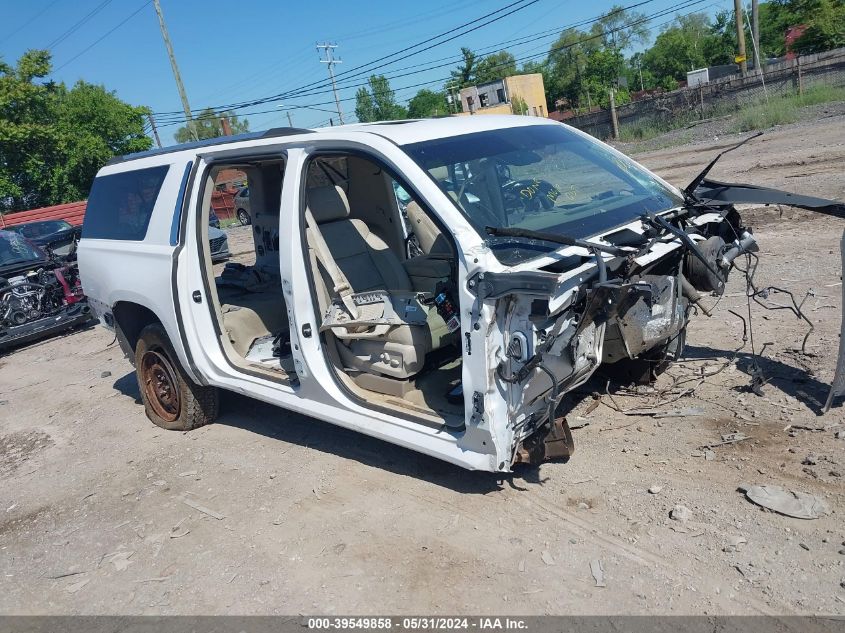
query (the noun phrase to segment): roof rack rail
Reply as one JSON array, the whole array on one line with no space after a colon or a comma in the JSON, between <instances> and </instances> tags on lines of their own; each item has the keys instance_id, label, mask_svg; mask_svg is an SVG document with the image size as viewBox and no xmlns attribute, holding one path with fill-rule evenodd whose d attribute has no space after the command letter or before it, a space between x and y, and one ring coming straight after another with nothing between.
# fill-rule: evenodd
<instances>
[{"instance_id":1,"label":"roof rack rail","mask_svg":"<svg viewBox=\"0 0 845 633\"><path fill-rule=\"evenodd\" d=\"M313 132L311 129L290 127L279 127L264 131L250 132L237 135L219 137L186 143L113 157L105 165L111 165L137 159L194 149L263 138L272 138L305 134Z\"/></svg>"}]
</instances>

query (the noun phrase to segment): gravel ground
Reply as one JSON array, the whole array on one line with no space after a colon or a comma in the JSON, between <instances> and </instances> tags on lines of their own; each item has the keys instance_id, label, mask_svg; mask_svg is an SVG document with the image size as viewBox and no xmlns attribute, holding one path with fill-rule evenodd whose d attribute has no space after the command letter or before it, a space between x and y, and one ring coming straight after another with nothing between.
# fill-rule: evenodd
<instances>
[{"instance_id":1,"label":"gravel ground","mask_svg":"<svg viewBox=\"0 0 845 633\"><path fill-rule=\"evenodd\" d=\"M814 328L802 353L807 324L787 311L752 310L753 343L742 345L743 325L729 310L749 318L742 277L735 273L712 318L698 317L691 326L687 354L649 392L605 394L600 382L569 398L577 450L568 463L548 464L503 478L465 470L234 394L224 394L219 423L188 433L164 432L145 419L132 369L104 329L93 328L26 347L0 360L0 611L7 614L51 613L98 614L482 613L559 614L845 614L845 440L835 436L845 425L842 405L819 417L835 365L841 305L839 243L843 222L772 207L751 212L762 255L755 282L791 290L802 304ZM845 200L845 104L821 107L815 119L776 129L723 159L712 175ZM638 152L636 158L676 184L684 185L716 152L738 139L701 127L692 145ZM769 484L824 497L832 512L815 520L800 520L761 510L736 490L742 484ZM747 390L755 362L767 380L761 397ZM596 586L591 562L601 561L605 587ZM736 431L748 439L706 449ZM246 238L248 228L231 231L233 245Z\"/></svg>"}]
</instances>

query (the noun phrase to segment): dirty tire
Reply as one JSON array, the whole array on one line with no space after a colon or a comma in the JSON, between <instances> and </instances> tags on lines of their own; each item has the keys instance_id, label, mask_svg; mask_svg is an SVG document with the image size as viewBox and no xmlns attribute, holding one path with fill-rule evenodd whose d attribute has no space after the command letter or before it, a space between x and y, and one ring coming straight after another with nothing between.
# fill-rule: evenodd
<instances>
[{"instance_id":1,"label":"dirty tire","mask_svg":"<svg viewBox=\"0 0 845 633\"><path fill-rule=\"evenodd\" d=\"M242 225L251 225L251 219L249 213L244 209L238 209L236 214L239 222Z\"/></svg>"},{"instance_id":2,"label":"dirty tire","mask_svg":"<svg viewBox=\"0 0 845 633\"><path fill-rule=\"evenodd\" d=\"M216 388L197 385L185 373L163 327L158 322L147 326L141 331L135 350L135 366L139 388L147 417L156 425L169 430L187 431L213 422L218 412L218 392Z\"/></svg>"}]
</instances>

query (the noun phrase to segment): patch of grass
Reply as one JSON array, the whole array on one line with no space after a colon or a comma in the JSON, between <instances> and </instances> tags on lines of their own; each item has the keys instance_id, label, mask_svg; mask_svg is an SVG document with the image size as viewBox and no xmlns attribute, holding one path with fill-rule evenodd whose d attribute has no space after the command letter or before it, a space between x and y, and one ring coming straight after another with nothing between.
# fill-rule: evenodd
<instances>
[{"instance_id":1,"label":"patch of grass","mask_svg":"<svg viewBox=\"0 0 845 633\"><path fill-rule=\"evenodd\" d=\"M730 129L731 132L743 132L792 123L800 119L800 108L830 102L845 101L845 88L823 85L817 85L806 88L802 96L796 94L784 96L773 97L767 102L762 99L738 109L734 104L714 104L707 110L707 119L730 115L736 117ZM680 128L687 127L699 120L700 114L696 111L689 111L664 121L648 121L641 123L620 126L620 142L631 143L649 140Z\"/></svg>"},{"instance_id":2,"label":"patch of grass","mask_svg":"<svg viewBox=\"0 0 845 633\"><path fill-rule=\"evenodd\" d=\"M805 90L803 95L794 97L798 105L802 107L816 104L840 101L845 101L845 88L823 85L810 86Z\"/></svg>"},{"instance_id":3,"label":"patch of grass","mask_svg":"<svg viewBox=\"0 0 845 633\"><path fill-rule=\"evenodd\" d=\"M225 229L230 228L236 226L240 226L240 222L237 218L225 219L220 218L220 228Z\"/></svg>"},{"instance_id":4,"label":"patch of grass","mask_svg":"<svg viewBox=\"0 0 845 633\"><path fill-rule=\"evenodd\" d=\"M799 119L799 107L791 97L773 99L768 103L759 103L742 108L730 129L735 132L743 132L768 128L794 122Z\"/></svg>"},{"instance_id":5,"label":"patch of grass","mask_svg":"<svg viewBox=\"0 0 845 633\"><path fill-rule=\"evenodd\" d=\"M845 88L823 85L816 85L806 89L803 95L796 94L772 98L767 102L763 100L744 108L738 113L737 118L732 127L732 131L739 132L770 128L776 125L781 125L796 122L801 118L800 108L818 104L839 101L845 101Z\"/></svg>"},{"instance_id":6,"label":"patch of grass","mask_svg":"<svg viewBox=\"0 0 845 633\"><path fill-rule=\"evenodd\" d=\"M620 126L619 135L619 141L624 142L632 142L648 140L669 131L665 126L661 126L653 123L647 123L643 124L625 125Z\"/></svg>"}]
</instances>

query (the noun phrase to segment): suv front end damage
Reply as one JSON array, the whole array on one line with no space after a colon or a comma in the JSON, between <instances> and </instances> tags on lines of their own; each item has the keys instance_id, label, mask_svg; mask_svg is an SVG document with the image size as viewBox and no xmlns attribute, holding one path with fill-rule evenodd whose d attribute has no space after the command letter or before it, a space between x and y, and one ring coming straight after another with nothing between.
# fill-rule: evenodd
<instances>
[{"instance_id":1,"label":"suv front end damage","mask_svg":"<svg viewBox=\"0 0 845 633\"><path fill-rule=\"evenodd\" d=\"M478 273L467 282L478 302L491 302L502 333L502 343L490 357L491 380L507 407L512 450L511 464L570 456L574 447L565 419L556 415L562 396L587 382L602 364L614 374L621 370L627 377L650 378L664 364L678 357L683 349L686 327L695 306L701 306L701 292L722 294L732 260L744 252L757 249L751 231L741 226L736 211L721 214L680 207L658 217L648 216L587 241L569 244L559 255L573 267L559 273L540 271ZM529 232L519 231L521 238L530 239ZM551 240L553 236L543 235L536 239Z\"/></svg>"}]
</instances>

